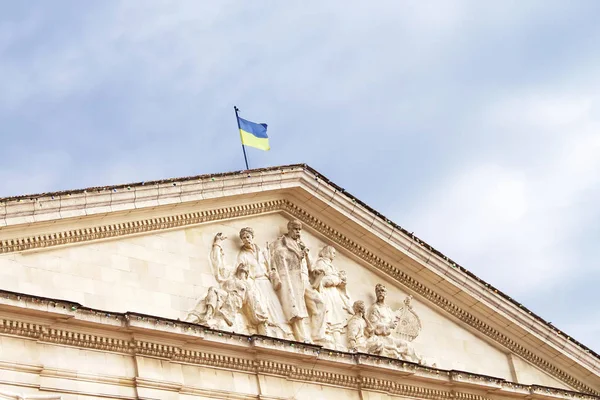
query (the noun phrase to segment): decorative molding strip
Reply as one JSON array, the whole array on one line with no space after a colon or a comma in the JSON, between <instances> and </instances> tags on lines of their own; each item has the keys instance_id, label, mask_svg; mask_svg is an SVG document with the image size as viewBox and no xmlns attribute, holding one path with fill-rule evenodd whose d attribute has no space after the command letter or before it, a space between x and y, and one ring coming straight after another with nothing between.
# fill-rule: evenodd
<instances>
[{"instance_id":1,"label":"decorative molding strip","mask_svg":"<svg viewBox=\"0 0 600 400\"><path fill-rule=\"evenodd\" d=\"M489 398L477 395L471 393L457 392L452 392L453 397L458 400L478 400L489 399Z\"/></svg>"},{"instance_id":2,"label":"decorative molding strip","mask_svg":"<svg viewBox=\"0 0 600 400\"><path fill-rule=\"evenodd\" d=\"M49 234L0 241L0 254L78 243L102 239L121 237L133 234L146 233L168 229L179 228L213 221L250 216L276 211L284 211L299 219L315 230L368 263L376 267L411 290L417 293L447 312L553 376L582 392L599 395L600 393L537 355L424 285L407 274L334 229L287 199L275 200L163 217L140 220L66 231Z\"/></svg>"},{"instance_id":3,"label":"decorative molding strip","mask_svg":"<svg viewBox=\"0 0 600 400\"><path fill-rule=\"evenodd\" d=\"M121 386L131 388L135 388L135 382L134 378L119 376L114 376L94 374L83 373L79 371L66 370L62 369L43 368L39 373L40 376L46 377L61 378L76 381L106 384L114 386Z\"/></svg>"},{"instance_id":4,"label":"decorative molding strip","mask_svg":"<svg viewBox=\"0 0 600 400\"><path fill-rule=\"evenodd\" d=\"M288 374L284 375L289 379L304 381L318 382L318 383L345 387L353 389L358 389L360 380L356 376L340 374L319 370L305 368L301 368L293 365L286 369L288 370Z\"/></svg>"},{"instance_id":5,"label":"decorative molding strip","mask_svg":"<svg viewBox=\"0 0 600 400\"><path fill-rule=\"evenodd\" d=\"M59 395L31 395L19 394L10 392L0 391L0 399L13 400L61 400L63 396Z\"/></svg>"},{"instance_id":6,"label":"decorative molding strip","mask_svg":"<svg viewBox=\"0 0 600 400\"><path fill-rule=\"evenodd\" d=\"M415 398L438 400L452 400L459 397L457 396L458 392L446 391L400 384L394 381L384 380L368 377L361 377L360 381L361 389L381 391L387 392L391 394ZM461 398L467 400L489 400L488 398L481 396L474 395L466 393L459 393L465 396ZM467 397L466 396L472 396L472 399Z\"/></svg>"},{"instance_id":7,"label":"decorative molding strip","mask_svg":"<svg viewBox=\"0 0 600 400\"><path fill-rule=\"evenodd\" d=\"M9 370L18 372L29 373L39 374L43 370L42 366L27 364L18 364L11 362L0 361L0 370Z\"/></svg>"},{"instance_id":8,"label":"decorative molding strip","mask_svg":"<svg viewBox=\"0 0 600 400\"><path fill-rule=\"evenodd\" d=\"M190 363L229 369L235 369L239 371L250 372L254 372L256 369L255 362L249 359L220 355L190 350L181 350L180 352L171 358L173 361Z\"/></svg>"},{"instance_id":9,"label":"decorative molding strip","mask_svg":"<svg viewBox=\"0 0 600 400\"><path fill-rule=\"evenodd\" d=\"M289 398L276 398L262 396L258 397L258 396L253 394L247 394L233 393L229 391L224 390L210 389L200 388L192 386L183 386L179 392L180 394L184 394L194 396L202 396L202 398L209 398L221 400L223 399L232 400L257 400L257 397L261 400L286 400Z\"/></svg>"},{"instance_id":10,"label":"decorative molding strip","mask_svg":"<svg viewBox=\"0 0 600 400\"><path fill-rule=\"evenodd\" d=\"M56 344L99 350L116 352L129 354L133 353L132 343L125 340L108 337L63 330L61 329L49 328L39 324L30 323L5 319L0 319L0 333L25 337Z\"/></svg>"},{"instance_id":11,"label":"decorative molding strip","mask_svg":"<svg viewBox=\"0 0 600 400\"><path fill-rule=\"evenodd\" d=\"M80 243L95 240L120 237L129 235L182 227L229 218L236 218L280 210L286 200L274 200L264 202L203 211L120 223L111 224L87 228L71 230L48 234L4 240L0 242L0 254L31 250L63 245Z\"/></svg>"},{"instance_id":12,"label":"decorative molding strip","mask_svg":"<svg viewBox=\"0 0 600 400\"><path fill-rule=\"evenodd\" d=\"M451 391L401 384L396 380L392 380L360 376L361 365L379 368L384 376L389 376L385 365L378 365L380 361L392 367L394 372L411 372L415 374L422 372L419 378L426 377L442 385L448 385L469 383L473 389L486 391L497 390L497 394L515 395L525 397L533 394L549 398L592 400L600 400L599 397L557 389L533 385L521 385L494 378L457 371L449 371L437 370L401 361L363 354L344 354L352 359L355 375L342 374L259 358L253 355L253 359L186 349L181 347L142 340L125 340L46 327L40 324L28 323L6 319L0 319L0 333L34 339L41 341L87 349L116 352L130 356L145 356L165 358L171 361L256 374L266 374L280 376L288 379L343 387L356 390L376 390L409 397L434 400L490 400L486 397L457 391ZM16 370L45 375L70 377L72 372L39 368L35 366L21 366L10 363L2 363L1 370ZM162 390L180 391L184 386L170 382L168 387L152 384L143 378L128 379L119 384L130 387L135 380L135 386L155 387ZM306 353L299 342L297 346L283 346L280 351L302 356ZM99 379L103 383L117 384L113 377L79 376L83 380L95 381ZM313 349L315 366L318 360L330 360L327 355ZM262 337L258 337L248 341L247 346L251 346ZM259 352L252 352L260 356L260 347L255 347ZM265 340L287 342L272 338ZM369 363L372 358L376 363ZM181 334L186 335L182 329Z\"/></svg>"}]
</instances>

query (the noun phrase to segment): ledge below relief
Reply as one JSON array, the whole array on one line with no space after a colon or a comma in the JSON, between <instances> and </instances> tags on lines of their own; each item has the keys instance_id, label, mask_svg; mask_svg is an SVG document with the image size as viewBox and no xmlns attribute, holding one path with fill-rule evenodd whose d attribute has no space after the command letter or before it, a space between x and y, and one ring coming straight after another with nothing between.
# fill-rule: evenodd
<instances>
[{"instance_id":1,"label":"ledge below relief","mask_svg":"<svg viewBox=\"0 0 600 400\"><path fill-rule=\"evenodd\" d=\"M215 330L200 325L133 313L113 314L104 311L87 309L71 303L38 298L33 302L31 296L19 295L19 299L5 294L0 299L0 310L13 312L27 308L31 316L40 322L49 316L51 322L46 323L25 321L6 317L0 319L0 333L68 346L127 354L133 356L147 356L163 358L172 362L181 362L253 373L273 374L301 381L312 381L341 387L383 390L393 393L429 399L443 400L452 396L466 400L482 400L488 397L465 393L461 396L461 389L524 398L532 396L539 398L596 400L600 397L559 389L534 385L523 385L496 378L459 371L442 370L395 359L361 353L351 353L325 349L321 346L256 335L250 336ZM270 356L276 354L281 358L334 366L346 371L351 366L354 374L338 373L301 367L297 364L272 361ZM70 330L53 328L56 313L49 315L44 311L48 308L62 310L66 323L73 325ZM360 376L362 370L375 372L387 377L391 374L403 378L404 385L390 380ZM453 391L423 388L419 384L437 385L451 387ZM233 356L214 353L216 348L227 349L228 354L239 350L241 356ZM84 332L91 326L95 332L104 330L106 334L101 335ZM33 307L25 307L25 302L37 305L38 311ZM211 351L195 350L195 346L205 347ZM137 333L143 334L144 340L135 339ZM181 343L177 345L165 344L166 342Z\"/></svg>"}]
</instances>

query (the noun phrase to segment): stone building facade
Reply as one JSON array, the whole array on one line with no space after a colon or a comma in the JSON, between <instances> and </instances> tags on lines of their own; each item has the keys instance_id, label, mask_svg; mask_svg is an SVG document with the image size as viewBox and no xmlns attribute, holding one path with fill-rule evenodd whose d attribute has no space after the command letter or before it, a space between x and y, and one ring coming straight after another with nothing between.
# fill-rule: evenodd
<instances>
[{"instance_id":1,"label":"stone building facade","mask_svg":"<svg viewBox=\"0 0 600 400\"><path fill-rule=\"evenodd\" d=\"M370 400L407 398L436 400L537 399L600 399L600 357L410 233L359 201L306 165L293 165L266 169L0 199L0 399L178 399L355 399Z\"/></svg>"}]
</instances>

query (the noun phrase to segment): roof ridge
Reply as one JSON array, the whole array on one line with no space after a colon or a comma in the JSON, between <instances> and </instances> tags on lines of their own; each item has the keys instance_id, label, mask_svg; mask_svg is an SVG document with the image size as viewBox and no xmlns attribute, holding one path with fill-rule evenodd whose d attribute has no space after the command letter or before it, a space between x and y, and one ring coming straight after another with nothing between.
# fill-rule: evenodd
<instances>
[{"instance_id":1,"label":"roof ridge","mask_svg":"<svg viewBox=\"0 0 600 400\"><path fill-rule=\"evenodd\" d=\"M205 178L231 176L231 175L248 173L267 172L285 168L296 168L301 167L316 172L306 164L301 163L299 164L292 164L235 171L203 174L181 177L159 179L159 180L132 182L113 185L95 186L77 189L68 189L59 191L9 196L0 198L0 203L12 201L17 201L25 199L33 200L42 197L56 196L82 193L100 190L109 190L130 187L152 185L164 183L183 182Z\"/></svg>"}]
</instances>

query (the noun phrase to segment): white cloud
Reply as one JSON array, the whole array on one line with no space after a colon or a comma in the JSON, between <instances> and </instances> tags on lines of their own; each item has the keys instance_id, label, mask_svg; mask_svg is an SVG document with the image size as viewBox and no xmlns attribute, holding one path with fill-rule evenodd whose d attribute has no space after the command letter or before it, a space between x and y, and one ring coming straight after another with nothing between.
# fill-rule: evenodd
<instances>
[{"instance_id":1,"label":"white cloud","mask_svg":"<svg viewBox=\"0 0 600 400\"><path fill-rule=\"evenodd\" d=\"M413 214L414 218L409 224L422 238L442 249L466 267L506 292L517 297L526 295L531 297L536 291L544 292L571 279L577 279L589 266L578 266L578 274L571 274L579 247L572 241L590 208L579 208L583 198L600 200L600 119L592 106L599 99L548 93L544 95L518 96L492 103L486 115L488 119L482 124L493 134L511 136L513 140L526 142L534 137L537 144L525 158L514 164L506 160L501 153L486 161L481 161L482 156L473 155L476 163L468 165L453 176L447 176L444 186L433 189L429 196ZM550 141L556 141L556 146L545 146Z\"/></svg>"},{"instance_id":2,"label":"white cloud","mask_svg":"<svg viewBox=\"0 0 600 400\"><path fill-rule=\"evenodd\" d=\"M21 162L17 164L9 165L5 165L0 170L0 181L4 195L19 195L69 189L61 183L62 177L69 172L71 161L70 155L65 151L53 152L55 151L48 151L43 153L38 153L33 157L28 154L23 154L22 160L26 160L29 162ZM40 168L41 164L45 168Z\"/></svg>"},{"instance_id":3,"label":"white cloud","mask_svg":"<svg viewBox=\"0 0 600 400\"><path fill-rule=\"evenodd\" d=\"M311 162L359 197L377 207L422 190L445 175L443 184L433 188L415 210L396 220L509 295L532 297L557 284L581 278L591 267L589 262L572 265L579 257L578 232L588 230L599 216L600 126L595 34L574 23L585 18L585 3L542 1L381 1L375 6L358 1L324 3L316 1L264 5L242 1L217 2L145 0L143 4L128 2L80 2L71 16L57 5L29 7L26 19L0 23L0 115L3 130L9 133L11 119L18 122L6 142L16 142L21 134L28 138L0 154L3 195L150 179L228 169L240 150L231 120L232 101L248 113L259 111L273 129L274 149L265 163ZM398 171L429 163L434 172L421 180L421 171ZM292 132L300 121L311 131ZM365 134L376 144L366 149ZM403 183L389 188L389 178ZM441 153L456 155L439 161ZM18 57L6 51L18 48Z\"/></svg>"}]
</instances>

